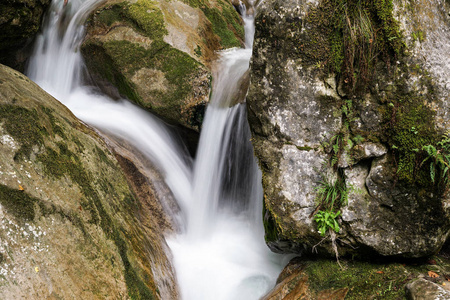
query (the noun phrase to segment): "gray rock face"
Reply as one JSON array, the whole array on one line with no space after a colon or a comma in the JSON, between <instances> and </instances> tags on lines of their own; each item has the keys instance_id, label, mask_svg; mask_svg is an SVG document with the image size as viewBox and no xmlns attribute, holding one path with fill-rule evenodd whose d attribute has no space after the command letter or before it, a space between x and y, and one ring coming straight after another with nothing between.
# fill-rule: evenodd
<instances>
[{"instance_id":1,"label":"gray rock face","mask_svg":"<svg viewBox=\"0 0 450 300\"><path fill-rule=\"evenodd\" d=\"M28 299L46 298L53 299L101 299L113 296L120 298L161 299L175 299L177 295L172 267L165 253L167 247L161 233L170 227L170 223L163 215L163 210L156 200L157 193L139 169L122 153L116 157L97 134L74 117L69 110L23 75L7 67L0 65L0 280L0 299Z\"/></svg>"},{"instance_id":2,"label":"gray rock face","mask_svg":"<svg viewBox=\"0 0 450 300\"><path fill-rule=\"evenodd\" d=\"M423 300L430 299L441 300L450 299L450 291L446 290L441 286L430 281L423 279L419 279L410 283L406 286L406 290L407 298L411 300Z\"/></svg>"},{"instance_id":3,"label":"gray rock face","mask_svg":"<svg viewBox=\"0 0 450 300\"><path fill-rule=\"evenodd\" d=\"M374 72L368 72L369 82L349 89L349 82L356 79L361 69L355 69L353 80L334 69L333 65L332 21L327 22L327 2L266 0L259 5L256 20L256 32L251 72L252 77L247 102L255 152L262 168L265 197L265 213L266 241L273 250L283 252L296 252L315 249L324 252L332 252L329 238L322 242L312 215L321 207L317 201L317 191L323 179L333 182L337 178L344 181L348 192L348 204L342 206L337 244L340 253L369 251L388 256L418 257L436 253L445 241L450 231L448 196L430 179L429 166L421 163L427 155L421 151L424 145L436 143L450 126L447 120L450 66L437 53L449 45L449 32L448 2L442 5L434 2L417 4L421 16L426 15L425 25L428 39L412 41L407 34L412 32L416 19L415 10L408 10L399 2L395 2L394 17L403 13L410 17L401 17L400 28L406 30L405 46L397 45L406 49L389 52L373 64ZM371 40L367 44L379 42Z\"/></svg>"}]
</instances>

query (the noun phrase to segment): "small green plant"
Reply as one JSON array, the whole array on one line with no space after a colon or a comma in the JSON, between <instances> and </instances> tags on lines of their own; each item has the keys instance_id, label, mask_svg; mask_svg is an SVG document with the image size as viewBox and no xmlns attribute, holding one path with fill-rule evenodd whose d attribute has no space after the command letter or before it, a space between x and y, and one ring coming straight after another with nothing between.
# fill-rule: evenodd
<instances>
[{"instance_id":1,"label":"small green plant","mask_svg":"<svg viewBox=\"0 0 450 300\"><path fill-rule=\"evenodd\" d=\"M439 174L439 179L438 183L442 183L446 190L449 183L450 172L449 174L450 162L450 137L445 135L444 135L441 141L437 142L436 146L430 144L422 147L422 150L426 151L427 157L422 161L421 166L426 162L429 161L430 167L430 177L432 182L435 183L436 179L436 175Z\"/></svg>"},{"instance_id":2,"label":"small green plant","mask_svg":"<svg viewBox=\"0 0 450 300\"><path fill-rule=\"evenodd\" d=\"M197 46L194 50L194 52L197 57L201 57L202 55L201 47L198 45Z\"/></svg>"},{"instance_id":3,"label":"small green plant","mask_svg":"<svg viewBox=\"0 0 450 300\"><path fill-rule=\"evenodd\" d=\"M340 176L335 180L330 180L327 176L323 175L318 187L316 187L317 195L316 199L318 203L318 205L313 215L318 227L319 232L324 237L329 230L339 232L340 228L337 219L340 215L340 207L347 204L348 200L348 190L342 177Z\"/></svg>"},{"instance_id":4,"label":"small green plant","mask_svg":"<svg viewBox=\"0 0 450 300\"><path fill-rule=\"evenodd\" d=\"M336 211L338 212L334 213L331 211L322 211L320 209L314 217L314 219L317 223L318 229L321 235L325 236L327 231L330 229L334 230L336 233L339 232L340 228L337 219L340 215L341 211Z\"/></svg>"}]
</instances>

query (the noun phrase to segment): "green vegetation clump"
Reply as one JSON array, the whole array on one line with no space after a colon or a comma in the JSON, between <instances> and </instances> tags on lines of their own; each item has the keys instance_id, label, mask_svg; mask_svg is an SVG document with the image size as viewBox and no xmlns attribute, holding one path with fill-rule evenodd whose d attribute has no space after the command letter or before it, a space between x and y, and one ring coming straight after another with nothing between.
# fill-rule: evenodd
<instances>
[{"instance_id":1,"label":"green vegetation clump","mask_svg":"<svg viewBox=\"0 0 450 300\"><path fill-rule=\"evenodd\" d=\"M190 84L189 79L194 76L201 64L185 53L180 51L161 41L155 41L148 50L136 44L126 41L112 41L105 44L105 49L114 62L131 77L137 69L148 68L160 70L164 73L167 80L172 83L176 83L176 87L164 92L155 91L155 96L168 107L177 103L189 94L192 88ZM129 92L134 90L132 84L121 77L118 86ZM134 92L130 96L132 100L138 98L140 103L142 102ZM153 111L158 108L152 107ZM112 78L116 78L110 73Z\"/></svg>"},{"instance_id":2,"label":"green vegetation clump","mask_svg":"<svg viewBox=\"0 0 450 300\"><path fill-rule=\"evenodd\" d=\"M35 207L39 201L39 199L33 197L28 194L22 190L16 189L12 189L5 185L0 184L0 202L7 210L10 213L20 220L32 221L35 216Z\"/></svg>"},{"instance_id":3,"label":"green vegetation clump","mask_svg":"<svg viewBox=\"0 0 450 300\"><path fill-rule=\"evenodd\" d=\"M226 3L222 0L216 0L220 7L220 9L216 7L211 7L207 0L182 0L186 3L195 8L200 8L211 23L213 32L220 37L222 48L241 47L241 42L236 38L236 34L242 41L244 38L244 30L241 24L240 17L236 10L228 3Z\"/></svg>"},{"instance_id":4,"label":"green vegetation clump","mask_svg":"<svg viewBox=\"0 0 450 300\"><path fill-rule=\"evenodd\" d=\"M415 268L397 263L386 263L380 264L361 261L340 260L340 265L336 262L324 259L320 259L313 261L308 261L305 270L311 280L309 281L311 290L317 292L329 289L333 289L348 288L348 292L345 298L350 300L365 299L406 299L404 287L413 275L417 275L420 271Z\"/></svg>"},{"instance_id":5,"label":"green vegetation clump","mask_svg":"<svg viewBox=\"0 0 450 300\"><path fill-rule=\"evenodd\" d=\"M305 57L305 61L325 68L330 73L336 74L343 83L344 90L351 94L364 90L372 79L378 62L382 61L389 69L393 62L402 56L406 47L403 41L399 25L393 16L393 5L392 0L323 0L320 5L309 13L306 19L311 25L309 36L301 40L300 49Z\"/></svg>"},{"instance_id":6,"label":"green vegetation clump","mask_svg":"<svg viewBox=\"0 0 450 300\"><path fill-rule=\"evenodd\" d=\"M426 152L426 158L422 161L421 166L428 162L429 166L429 174L430 178L433 183L437 184L439 190L444 193L448 190L450 183L450 136L446 134L442 138L436 145L429 144L422 147L422 150Z\"/></svg>"},{"instance_id":7,"label":"green vegetation clump","mask_svg":"<svg viewBox=\"0 0 450 300\"><path fill-rule=\"evenodd\" d=\"M340 228L337 219L341 215L340 208L348 203L348 190L342 173L338 175L335 181L322 174L322 179L316 189L317 195L316 200L318 204L316 209L313 214L319 231L322 236L326 236L329 231L339 232Z\"/></svg>"},{"instance_id":8,"label":"green vegetation clump","mask_svg":"<svg viewBox=\"0 0 450 300\"><path fill-rule=\"evenodd\" d=\"M37 110L29 110L18 106L5 104L6 105L0 105L0 119L3 123L5 129L14 139L20 143L20 147L16 153L14 159L16 160L30 157L32 150L33 145L43 146L44 142L44 137L49 135L48 130L40 124Z\"/></svg>"},{"instance_id":9,"label":"green vegetation clump","mask_svg":"<svg viewBox=\"0 0 450 300\"><path fill-rule=\"evenodd\" d=\"M149 37L154 40L161 39L167 34L167 30L165 29L164 20L162 13L158 6L157 2L150 0L139 0L135 3L130 5L128 9L124 10L125 15L127 15L129 19L133 20L139 29L145 32L145 35Z\"/></svg>"},{"instance_id":10,"label":"green vegetation clump","mask_svg":"<svg viewBox=\"0 0 450 300\"><path fill-rule=\"evenodd\" d=\"M396 101L388 106L388 115L390 118L388 121L388 142L394 152L398 157L397 175L399 179L409 184L418 183L424 186L430 186L430 179L421 167L421 163L423 159L423 146L430 144L434 144L437 134L434 125L434 114L429 108L425 106L422 99L411 96Z\"/></svg>"}]
</instances>

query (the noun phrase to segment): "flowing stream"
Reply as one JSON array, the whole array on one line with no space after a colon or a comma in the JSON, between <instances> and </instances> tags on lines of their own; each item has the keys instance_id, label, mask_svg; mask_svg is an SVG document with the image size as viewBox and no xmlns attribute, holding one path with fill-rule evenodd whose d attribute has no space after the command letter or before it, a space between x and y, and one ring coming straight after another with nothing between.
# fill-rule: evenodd
<instances>
[{"instance_id":1,"label":"flowing stream","mask_svg":"<svg viewBox=\"0 0 450 300\"><path fill-rule=\"evenodd\" d=\"M92 9L98 4L99 0L71 0L65 8L62 0L54 0L47 17L42 35L37 38L34 53L29 62L28 76L65 105L80 119L102 131L110 133L130 143L150 159L160 170L180 207L180 229L177 235L166 237L173 255L173 260L182 299L258 299L273 287L283 264L283 256L271 253L265 244L262 220L262 197L261 174L254 158L246 116L245 104L238 104L230 107L242 76L248 70L253 36L253 19L246 16L246 49L233 49L222 52L217 63L211 102L206 112L196 158L193 162L185 149L167 126L156 118L126 100L114 101L90 87L83 85L83 75L86 70L78 48L84 35L84 29L82 25Z\"/></svg>"}]
</instances>

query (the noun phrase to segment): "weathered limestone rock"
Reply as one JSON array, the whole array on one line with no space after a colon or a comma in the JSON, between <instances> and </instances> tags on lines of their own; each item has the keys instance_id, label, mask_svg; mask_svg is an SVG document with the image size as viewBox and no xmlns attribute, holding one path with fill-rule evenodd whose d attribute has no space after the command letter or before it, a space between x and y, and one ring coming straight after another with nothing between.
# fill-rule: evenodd
<instances>
[{"instance_id":1,"label":"weathered limestone rock","mask_svg":"<svg viewBox=\"0 0 450 300\"><path fill-rule=\"evenodd\" d=\"M24 69L24 63L27 58L26 53L24 49L38 32L40 28L44 14L50 3L50 0L11 0L9 1L3 1L0 4L0 62L20 70Z\"/></svg>"},{"instance_id":2,"label":"weathered limestone rock","mask_svg":"<svg viewBox=\"0 0 450 300\"><path fill-rule=\"evenodd\" d=\"M297 252L315 250L322 253L334 253L330 236L323 237L318 233L314 215L326 206L317 199L319 188L324 188L326 183L345 182L346 203L332 209L341 213L337 219L340 224L336 239L338 253L370 252L386 256L420 257L436 253L444 243L450 232L450 199L439 177L433 183L431 158L423 162L428 155L423 147L432 144L442 153L446 153L442 142L450 128L448 117L450 58L449 2L416 1L413 8L400 1L394 1L394 6L388 1L364 1L358 6L351 0L343 11L333 6L334 1L294 1L268 0L260 3L256 23L256 32L251 69L251 81L247 102L255 152L260 161L264 188L266 240L271 249L280 252ZM417 27L419 20L423 20L423 27ZM443 167L435 176L443 173ZM428 33L420 37L422 31Z\"/></svg>"},{"instance_id":3,"label":"weathered limestone rock","mask_svg":"<svg viewBox=\"0 0 450 300\"><path fill-rule=\"evenodd\" d=\"M162 234L165 227L170 228L169 221L162 216L162 210L155 200L155 192L138 169L123 155L116 158L97 134L74 117L70 111L23 75L5 66L0 66L0 280L0 299L27 298L78 299L132 298L141 299L173 299L177 297L172 269L165 252L166 247ZM125 166L125 175L119 165ZM129 185L128 181L140 186Z\"/></svg>"},{"instance_id":4,"label":"weathered limestone rock","mask_svg":"<svg viewBox=\"0 0 450 300\"><path fill-rule=\"evenodd\" d=\"M211 80L211 64L216 56L215 51L222 49L242 46L243 28L238 14L231 3L227 1L179 1L155 0L121 1L112 0L105 3L94 12L88 25L86 38L82 46L82 51L89 69L97 81L115 85L121 94L171 123L183 126L198 131L202 121L205 108L209 100ZM105 87L106 92L111 90Z\"/></svg>"},{"instance_id":5,"label":"weathered limestone rock","mask_svg":"<svg viewBox=\"0 0 450 300\"><path fill-rule=\"evenodd\" d=\"M407 299L413 300L440 299L444 300L445 299L450 299L450 291L446 290L441 286L425 279L420 278L410 283L406 286L406 291Z\"/></svg>"}]
</instances>

